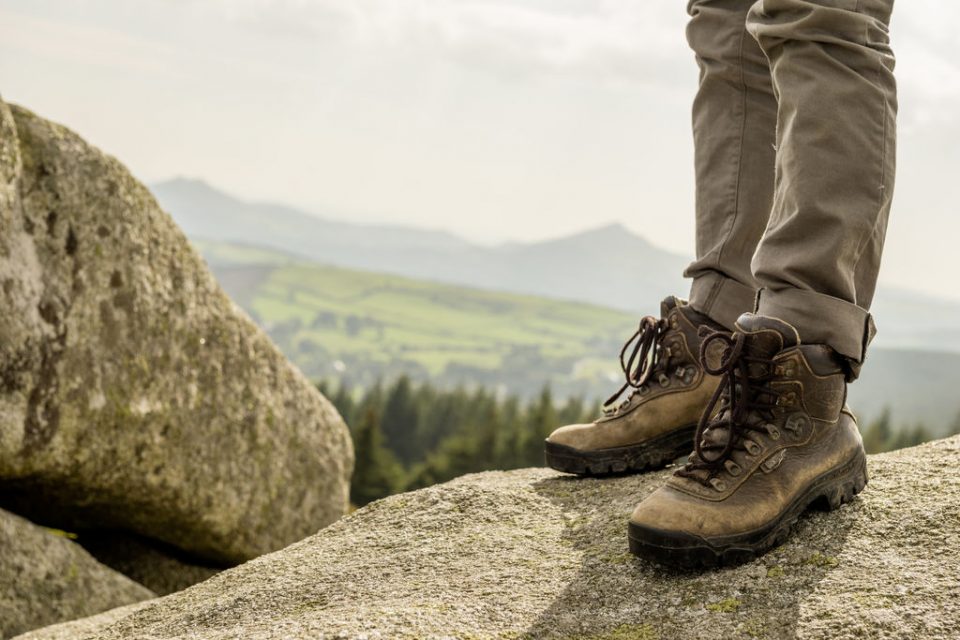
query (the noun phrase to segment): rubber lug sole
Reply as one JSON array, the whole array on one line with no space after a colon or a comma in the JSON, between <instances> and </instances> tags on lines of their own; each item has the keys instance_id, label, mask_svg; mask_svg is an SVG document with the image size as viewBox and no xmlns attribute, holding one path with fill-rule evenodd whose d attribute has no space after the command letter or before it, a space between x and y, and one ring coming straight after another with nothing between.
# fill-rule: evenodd
<instances>
[{"instance_id":1,"label":"rubber lug sole","mask_svg":"<svg viewBox=\"0 0 960 640\"><path fill-rule=\"evenodd\" d=\"M680 456L689 454L692 448L696 425L688 425L643 443L621 447L587 451L551 442L545 440L545 456L547 466L559 471L580 475L601 476L645 471L662 468Z\"/></svg>"},{"instance_id":2,"label":"rubber lug sole","mask_svg":"<svg viewBox=\"0 0 960 640\"><path fill-rule=\"evenodd\" d=\"M786 541L800 515L810 508L815 507L830 511L850 501L865 488L868 480L865 456L862 451L846 464L821 476L772 523L758 530L721 539L707 540L693 535L659 530L630 523L628 532L630 551L637 556L664 565L687 569L713 568L744 563L754 559Z\"/></svg>"}]
</instances>

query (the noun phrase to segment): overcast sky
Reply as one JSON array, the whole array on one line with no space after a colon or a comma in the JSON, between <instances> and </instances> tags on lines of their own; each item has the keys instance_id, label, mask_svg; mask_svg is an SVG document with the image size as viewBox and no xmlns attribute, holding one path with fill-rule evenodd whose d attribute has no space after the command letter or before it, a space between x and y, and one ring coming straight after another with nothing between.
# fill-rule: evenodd
<instances>
[{"instance_id":1,"label":"overcast sky","mask_svg":"<svg viewBox=\"0 0 960 640\"><path fill-rule=\"evenodd\" d=\"M127 164L140 179L152 182L180 175L198 177L239 196L299 205L331 217L442 228L482 242L551 238L617 220L666 248L690 254L693 235L692 147L688 107L695 89L696 67L684 41L685 2L673 0L0 0L0 94L74 129ZM884 282L960 298L957 238L960 233L960 63L955 55L960 6L956 0L900 0L892 29L901 95L899 174L883 272Z\"/></svg>"}]
</instances>

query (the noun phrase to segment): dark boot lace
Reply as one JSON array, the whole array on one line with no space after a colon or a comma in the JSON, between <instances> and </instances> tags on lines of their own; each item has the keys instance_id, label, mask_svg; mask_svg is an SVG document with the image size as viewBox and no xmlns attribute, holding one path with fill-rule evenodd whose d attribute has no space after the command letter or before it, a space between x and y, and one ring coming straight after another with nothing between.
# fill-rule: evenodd
<instances>
[{"instance_id":1,"label":"dark boot lace","mask_svg":"<svg viewBox=\"0 0 960 640\"><path fill-rule=\"evenodd\" d=\"M759 452L759 445L749 439L750 432L769 433L776 428L770 424L780 393L768 386L776 371L773 359L750 356L744 350L746 336L738 332L731 334L707 329L701 333L700 362L705 371L712 375L723 377L700 419L695 436L694 450L685 466L676 471L676 475L693 479L705 486L713 486L713 479L726 465L735 451L746 451L749 455ZM706 355L712 344L717 343L724 347L716 367L712 367ZM726 429L726 438L723 437L722 429Z\"/></svg>"},{"instance_id":2,"label":"dark boot lace","mask_svg":"<svg viewBox=\"0 0 960 640\"><path fill-rule=\"evenodd\" d=\"M646 382L652 373L663 368L668 364L669 354L663 354L659 344L669 326L665 319L658 319L652 316L646 316L641 319L637 329L624 344L620 353L620 362L625 378L624 384L604 402L603 409L605 413L613 413L620 406L628 401ZM620 405L615 404L626 389L632 389ZM629 349L630 355L626 357Z\"/></svg>"}]
</instances>

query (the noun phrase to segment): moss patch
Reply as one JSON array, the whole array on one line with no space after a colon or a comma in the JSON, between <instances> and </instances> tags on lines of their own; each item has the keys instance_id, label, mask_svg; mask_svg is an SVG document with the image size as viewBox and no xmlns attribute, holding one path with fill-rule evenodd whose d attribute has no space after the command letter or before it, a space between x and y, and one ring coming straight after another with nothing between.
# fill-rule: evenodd
<instances>
[{"instance_id":1,"label":"moss patch","mask_svg":"<svg viewBox=\"0 0 960 640\"><path fill-rule=\"evenodd\" d=\"M735 613L743 603L741 600L734 598L727 598L715 603L711 603L706 605L707 610L714 613Z\"/></svg>"}]
</instances>

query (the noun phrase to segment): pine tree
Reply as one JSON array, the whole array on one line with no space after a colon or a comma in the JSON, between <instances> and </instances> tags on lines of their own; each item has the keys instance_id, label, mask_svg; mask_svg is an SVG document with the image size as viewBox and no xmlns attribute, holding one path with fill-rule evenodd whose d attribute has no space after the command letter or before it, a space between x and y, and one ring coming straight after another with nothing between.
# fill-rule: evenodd
<instances>
[{"instance_id":1,"label":"pine tree","mask_svg":"<svg viewBox=\"0 0 960 640\"><path fill-rule=\"evenodd\" d=\"M918 423L912 428L904 427L896 432L889 442L887 450L895 450L918 445L931 440L931 435L922 423Z\"/></svg>"},{"instance_id":2,"label":"pine tree","mask_svg":"<svg viewBox=\"0 0 960 640\"><path fill-rule=\"evenodd\" d=\"M584 418L585 408L583 399L579 397L570 397L558 413L558 424L573 424L581 422Z\"/></svg>"},{"instance_id":3,"label":"pine tree","mask_svg":"<svg viewBox=\"0 0 960 640\"><path fill-rule=\"evenodd\" d=\"M315 386L320 393L329 399L332 395L331 390L331 384L327 379L323 379L318 382L316 382Z\"/></svg>"},{"instance_id":4,"label":"pine tree","mask_svg":"<svg viewBox=\"0 0 960 640\"><path fill-rule=\"evenodd\" d=\"M949 435L955 435L960 434L960 413L959 411L952 424L949 429Z\"/></svg>"},{"instance_id":5,"label":"pine tree","mask_svg":"<svg viewBox=\"0 0 960 640\"><path fill-rule=\"evenodd\" d=\"M890 450L893 444L892 439L891 420L889 408L884 408L880 416L868 425L863 432L863 442L867 453L878 453Z\"/></svg>"},{"instance_id":6,"label":"pine tree","mask_svg":"<svg viewBox=\"0 0 960 640\"><path fill-rule=\"evenodd\" d=\"M426 452L435 451L445 438L458 431L463 423L467 421L470 410L470 398L462 387L458 387L452 391L437 391L425 383L417 393L417 403L420 409L420 423L417 435L417 442L421 459L426 457Z\"/></svg>"},{"instance_id":7,"label":"pine tree","mask_svg":"<svg viewBox=\"0 0 960 640\"><path fill-rule=\"evenodd\" d=\"M523 466L522 457L522 451L526 435L525 416L518 397L514 395L507 398L504 402L500 412L502 424L501 433L501 446L498 453L497 468L504 469L515 469Z\"/></svg>"},{"instance_id":8,"label":"pine tree","mask_svg":"<svg viewBox=\"0 0 960 640\"><path fill-rule=\"evenodd\" d=\"M378 416L383 415L384 405L384 394L382 381L378 379L375 384L364 392L358 402L354 403L351 413L355 421L365 416L367 412L372 411Z\"/></svg>"},{"instance_id":9,"label":"pine tree","mask_svg":"<svg viewBox=\"0 0 960 640\"><path fill-rule=\"evenodd\" d=\"M391 452L384 446L382 431L378 417L374 410L368 409L357 426L354 439L355 455L355 465L351 488L351 501L358 506L362 506L374 500L393 494L401 489L403 470Z\"/></svg>"},{"instance_id":10,"label":"pine tree","mask_svg":"<svg viewBox=\"0 0 960 640\"><path fill-rule=\"evenodd\" d=\"M336 392L331 395L324 392L338 411L346 423L352 426L356 418L355 412L356 408L356 403L349 385L344 381L339 384Z\"/></svg>"},{"instance_id":11,"label":"pine tree","mask_svg":"<svg viewBox=\"0 0 960 640\"><path fill-rule=\"evenodd\" d=\"M521 461L524 466L544 466L544 440L558 425L557 413L553 404L553 398L549 386L545 386L535 403L530 406L527 412L526 427L526 433L523 441Z\"/></svg>"},{"instance_id":12,"label":"pine tree","mask_svg":"<svg viewBox=\"0 0 960 640\"><path fill-rule=\"evenodd\" d=\"M910 438L911 444L908 446L914 446L928 442L933 439L933 437L930 432L923 423L917 423L911 431Z\"/></svg>"},{"instance_id":13,"label":"pine tree","mask_svg":"<svg viewBox=\"0 0 960 640\"><path fill-rule=\"evenodd\" d=\"M404 465L408 465L418 458L422 458L423 453L419 449L416 435L419 431L419 412L412 389L411 380L406 376L401 376L390 389L387 395L381 422L387 445Z\"/></svg>"},{"instance_id":14,"label":"pine tree","mask_svg":"<svg viewBox=\"0 0 960 640\"><path fill-rule=\"evenodd\" d=\"M465 473L496 469L498 465L499 451L503 448L502 433L498 404L496 397L483 389L479 389L474 396L470 418L466 423L466 430L461 434L467 441L464 452L471 457L462 466Z\"/></svg>"}]
</instances>

